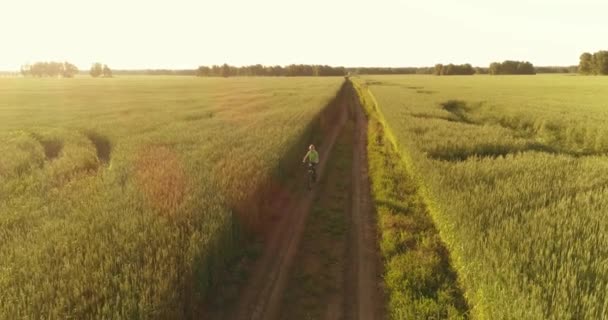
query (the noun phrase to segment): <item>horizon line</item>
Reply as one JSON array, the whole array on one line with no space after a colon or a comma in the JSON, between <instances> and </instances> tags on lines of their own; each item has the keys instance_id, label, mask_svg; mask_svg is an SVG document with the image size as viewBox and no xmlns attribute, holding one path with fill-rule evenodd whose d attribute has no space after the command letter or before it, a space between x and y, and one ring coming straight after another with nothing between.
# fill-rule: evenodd
<instances>
[{"instance_id":1,"label":"horizon line","mask_svg":"<svg viewBox=\"0 0 608 320\"><path fill-rule=\"evenodd\" d=\"M156 67L134 68L114 68L110 65L107 65L114 71L147 71L158 70L181 71L196 71L199 67L208 66L206 67L216 66L220 66L227 64L232 67L242 68L243 67L259 65L266 67L272 67L277 66L286 67L292 65L328 66L334 68L338 68L342 67L346 69L353 69L360 68L364 69L377 68L393 69L408 68L414 68L418 69L425 68L431 68L438 64L447 65L451 64L458 65L470 64L474 68L488 68L489 66L474 65L470 63L438 63L426 66L345 66L341 65L319 64L298 63L286 64L252 64L234 65L227 63L220 64L201 64L193 68L178 68ZM535 68L540 67L553 67L557 68L562 67L571 67L578 66L578 64L562 65L537 65L533 64ZM0 70L0 73L21 73L20 68L15 70ZM48 60L44 61L38 61L41 62L70 62L68 61L59 61ZM79 72L83 72L89 68L82 69L78 66ZM510 60L513 61L525 61L523 60ZM495 61L499 63L504 61Z\"/></svg>"}]
</instances>

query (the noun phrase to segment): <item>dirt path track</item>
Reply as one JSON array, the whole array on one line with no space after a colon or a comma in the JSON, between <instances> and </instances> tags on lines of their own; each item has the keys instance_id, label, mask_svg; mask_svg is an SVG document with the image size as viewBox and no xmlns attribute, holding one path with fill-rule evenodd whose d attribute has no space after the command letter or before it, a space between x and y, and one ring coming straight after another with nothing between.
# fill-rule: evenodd
<instances>
[{"instance_id":1,"label":"dirt path track","mask_svg":"<svg viewBox=\"0 0 608 320\"><path fill-rule=\"evenodd\" d=\"M370 197L370 189L367 164L367 120L351 86L343 98L341 115L332 126L320 151L321 159L318 168L319 176L323 175L331 151L349 115L355 122L352 170L352 184L351 233L349 246L348 270L345 275L345 290L341 295L324 302L328 308L325 318L331 320L335 317L349 319L371 320L383 318L382 290L379 286L379 263L375 220ZM257 261L232 317L235 320L276 320L279 316L284 292L306 223L309 212L315 199L318 187L311 192L305 193L303 197L283 203L282 217L272 230L266 244L262 257ZM339 310L342 304L346 307L343 313Z\"/></svg>"},{"instance_id":2,"label":"dirt path track","mask_svg":"<svg viewBox=\"0 0 608 320\"><path fill-rule=\"evenodd\" d=\"M287 205L284 211L284 216L274 228L261 258L256 264L252 273L252 277L244 290L236 310L235 320L271 320L277 318L280 306L282 295L294 257L297 251L307 217L318 189L313 188L311 192L306 193L301 199L295 199L292 203ZM321 158L317 170L319 176L323 174L330 151L346 120L347 114L346 106L343 104L341 115L328 133L325 141L319 151Z\"/></svg>"}]
</instances>

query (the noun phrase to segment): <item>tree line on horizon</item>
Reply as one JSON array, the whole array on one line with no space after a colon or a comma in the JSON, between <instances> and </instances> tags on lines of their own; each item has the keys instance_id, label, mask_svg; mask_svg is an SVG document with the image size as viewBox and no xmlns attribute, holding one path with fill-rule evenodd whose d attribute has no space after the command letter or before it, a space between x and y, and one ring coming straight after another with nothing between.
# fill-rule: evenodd
<instances>
[{"instance_id":1,"label":"tree line on horizon","mask_svg":"<svg viewBox=\"0 0 608 320\"><path fill-rule=\"evenodd\" d=\"M22 65L20 69L20 74L25 77L56 77L71 78L80 73L80 71L74 64L67 62L54 62L38 62L31 64ZM89 74L93 77L112 77L112 71L107 65L99 63L94 63L91 68Z\"/></svg>"},{"instance_id":2,"label":"tree line on horizon","mask_svg":"<svg viewBox=\"0 0 608 320\"><path fill-rule=\"evenodd\" d=\"M193 76L197 75L197 69L130 69L132 70L126 69L116 69L112 71L114 75L164 75L187 76Z\"/></svg>"},{"instance_id":3,"label":"tree line on horizon","mask_svg":"<svg viewBox=\"0 0 608 320\"><path fill-rule=\"evenodd\" d=\"M494 75L532 75L536 74L536 70L533 65L533 64L527 61L517 61L507 60L501 63L499 62L494 62L490 64L489 70L489 74Z\"/></svg>"},{"instance_id":4,"label":"tree line on horizon","mask_svg":"<svg viewBox=\"0 0 608 320\"><path fill-rule=\"evenodd\" d=\"M241 67L237 67L226 64L209 66L200 66L195 72L195 76L208 77L256 76L330 76L357 75L416 74L457 75L490 74L494 75L503 74L536 74L537 72L550 73L565 73L576 72L576 68L570 67L551 67L551 66L535 68L530 62L524 61L514 61L508 60L501 63L497 62L493 63L487 68L481 67L474 67L468 63L459 65L451 64L438 64L432 67L334 67L323 65L289 65L284 67L279 65L271 66L266 66L259 64ZM168 71L162 74L177 74L176 71ZM187 70L180 70L180 74L188 74ZM154 70L150 70L148 74L153 74ZM161 74L161 72L156 72L156 74Z\"/></svg>"},{"instance_id":5,"label":"tree line on horizon","mask_svg":"<svg viewBox=\"0 0 608 320\"><path fill-rule=\"evenodd\" d=\"M330 76L363 75L433 74L438 76L457 75L489 74L493 75L555 73L608 74L608 51L600 51L594 54L584 53L580 58L579 66L548 66L534 67L530 62L507 60L501 63L495 62L488 67L474 67L468 63L458 65L450 63L445 65L440 63L432 67L334 67L326 65L317 65L295 64L284 66L277 65L271 66L265 66L260 64L238 67L227 64L207 66L201 66L196 69L165 69L111 70L106 64L94 63L88 73L93 77L111 77L115 74L122 75L184 75L204 77L264 76L285 76L289 77L302 76ZM20 72L22 76L43 77L72 77L79 73L84 74L74 65L68 62L38 62L31 65L22 66Z\"/></svg>"},{"instance_id":6,"label":"tree line on horizon","mask_svg":"<svg viewBox=\"0 0 608 320\"><path fill-rule=\"evenodd\" d=\"M578 66L574 65L570 66L543 66L535 67L536 73L577 73L578 71Z\"/></svg>"},{"instance_id":7,"label":"tree line on horizon","mask_svg":"<svg viewBox=\"0 0 608 320\"><path fill-rule=\"evenodd\" d=\"M449 65L437 64L435 66L433 72L434 75L472 75L476 73L476 71L471 64L454 65L450 63Z\"/></svg>"},{"instance_id":8,"label":"tree line on horizon","mask_svg":"<svg viewBox=\"0 0 608 320\"><path fill-rule=\"evenodd\" d=\"M29 64L21 66L20 70L20 74L24 76L39 77L59 77L70 78L74 76L79 72L78 68L74 65L68 62L37 62L30 65Z\"/></svg>"},{"instance_id":9,"label":"tree line on horizon","mask_svg":"<svg viewBox=\"0 0 608 320\"><path fill-rule=\"evenodd\" d=\"M273 66L264 66L260 64L239 67L223 64L224 65L203 66L199 66L196 71L196 75L202 77L222 77L245 76L285 76L289 77L298 76L342 76L346 74L346 69L343 67L333 67L325 65L316 65L294 64L285 66L285 67L277 65Z\"/></svg>"},{"instance_id":10,"label":"tree line on horizon","mask_svg":"<svg viewBox=\"0 0 608 320\"><path fill-rule=\"evenodd\" d=\"M434 69L431 67L349 67L351 68L346 68L349 73L354 74L377 75L404 74L432 74Z\"/></svg>"},{"instance_id":11,"label":"tree line on horizon","mask_svg":"<svg viewBox=\"0 0 608 320\"><path fill-rule=\"evenodd\" d=\"M608 75L608 51L601 50L592 54L588 52L581 53L580 60L578 70L580 74L587 75Z\"/></svg>"},{"instance_id":12,"label":"tree line on horizon","mask_svg":"<svg viewBox=\"0 0 608 320\"><path fill-rule=\"evenodd\" d=\"M206 66L202 66L197 69L151 69L129 70L115 70L113 74L128 75L191 75L205 77L222 77L224 73L230 76L325 76L324 71L317 75L308 68L303 73L301 69L293 68L289 74L285 71L290 66L272 66L254 65L243 67L235 67L225 64L229 67L224 67L224 65ZM333 76L354 75L392 75L415 74L424 74L431 75L436 73L436 66L432 67L330 67L328 68L339 69ZM534 67L537 73L574 73L578 72L578 66L542 66L538 67ZM462 70L462 65L457 65L450 64L443 65L446 69L443 75L455 75L454 70ZM472 67L475 74L490 74L490 67ZM450 68L449 65L456 66ZM342 68L345 70L342 74ZM308 65L299 65L302 66L310 66Z\"/></svg>"},{"instance_id":13,"label":"tree line on horizon","mask_svg":"<svg viewBox=\"0 0 608 320\"><path fill-rule=\"evenodd\" d=\"M437 64L433 67L415 67L393 68L376 68L372 67L360 68L348 68L346 69L354 74L378 75L383 74L431 74L439 76L454 75L469 75L480 74L503 75L533 74L540 73L577 73L577 66L552 66L534 67L532 63L525 61L515 61L507 60L503 62L494 62L488 67L474 67L468 63L458 65L454 64Z\"/></svg>"},{"instance_id":14,"label":"tree line on horizon","mask_svg":"<svg viewBox=\"0 0 608 320\"><path fill-rule=\"evenodd\" d=\"M112 71L107 65L99 63L94 63L91 68L89 74L93 77L95 78L100 77L108 78L113 76Z\"/></svg>"}]
</instances>

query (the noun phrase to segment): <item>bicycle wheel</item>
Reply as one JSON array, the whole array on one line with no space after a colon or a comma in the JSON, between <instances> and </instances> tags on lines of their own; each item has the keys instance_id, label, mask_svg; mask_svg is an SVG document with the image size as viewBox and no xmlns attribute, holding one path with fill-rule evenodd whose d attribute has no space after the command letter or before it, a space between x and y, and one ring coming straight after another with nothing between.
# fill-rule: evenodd
<instances>
[{"instance_id":1,"label":"bicycle wheel","mask_svg":"<svg viewBox=\"0 0 608 320\"><path fill-rule=\"evenodd\" d=\"M313 178L314 173L310 171L309 170L308 179L308 189L311 190L314 183L314 176Z\"/></svg>"}]
</instances>

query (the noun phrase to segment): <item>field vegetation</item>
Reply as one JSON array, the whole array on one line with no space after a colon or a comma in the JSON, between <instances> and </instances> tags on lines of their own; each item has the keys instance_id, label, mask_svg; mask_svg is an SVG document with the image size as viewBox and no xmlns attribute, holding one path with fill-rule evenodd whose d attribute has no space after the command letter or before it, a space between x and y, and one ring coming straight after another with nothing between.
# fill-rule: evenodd
<instances>
[{"instance_id":1,"label":"field vegetation","mask_svg":"<svg viewBox=\"0 0 608 320\"><path fill-rule=\"evenodd\" d=\"M240 252L247 230L257 230L264 217L263 197L281 186L281 181L291 173L291 165L301 159L300 151L314 138L312 131L319 126L319 116L340 88L343 78L242 79L206 79L191 77L125 77L110 79L77 78L73 79L0 79L0 275L0 319L183 318L195 302L204 297L221 279L217 276Z\"/></svg>"},{"instance_id":2,"label":"field vegetation","mask_svg":"<svg viewBox=\"0 0 608 320\"><path fill-rule=\"evenodd\" d=\"M375 105L373 97L360 82L355 81L354 85L361 105L368 115L368 141L367 146L372 198L377 217L380 238L379 247L383 259L384 269L383 279L387 297L387 314L390 319L466 319L468 315L467 306L457 281L457 276L449 261L449 255L432 220L420 188L400 155L396 142L381 113Z\"/></svg>"},{"instance_id":3,"label":"field vegetation","mask_svg":"<svg viewBox=\"0 0 608 320\"><path fill-rule=\"evenodd\" d=\"M355 80L369 100L370 108L381 114L386 123L386 135L395 141L404 164L416 179L422 197L450 253L473 318L484 319L600 319L608 317L608 199L608 129L605 125L607 120L608 78L557 75L511 76L440 77L420 76L369 76ZM397 200L401 194L388 195Z\"/></svg>"}]
</instances>

